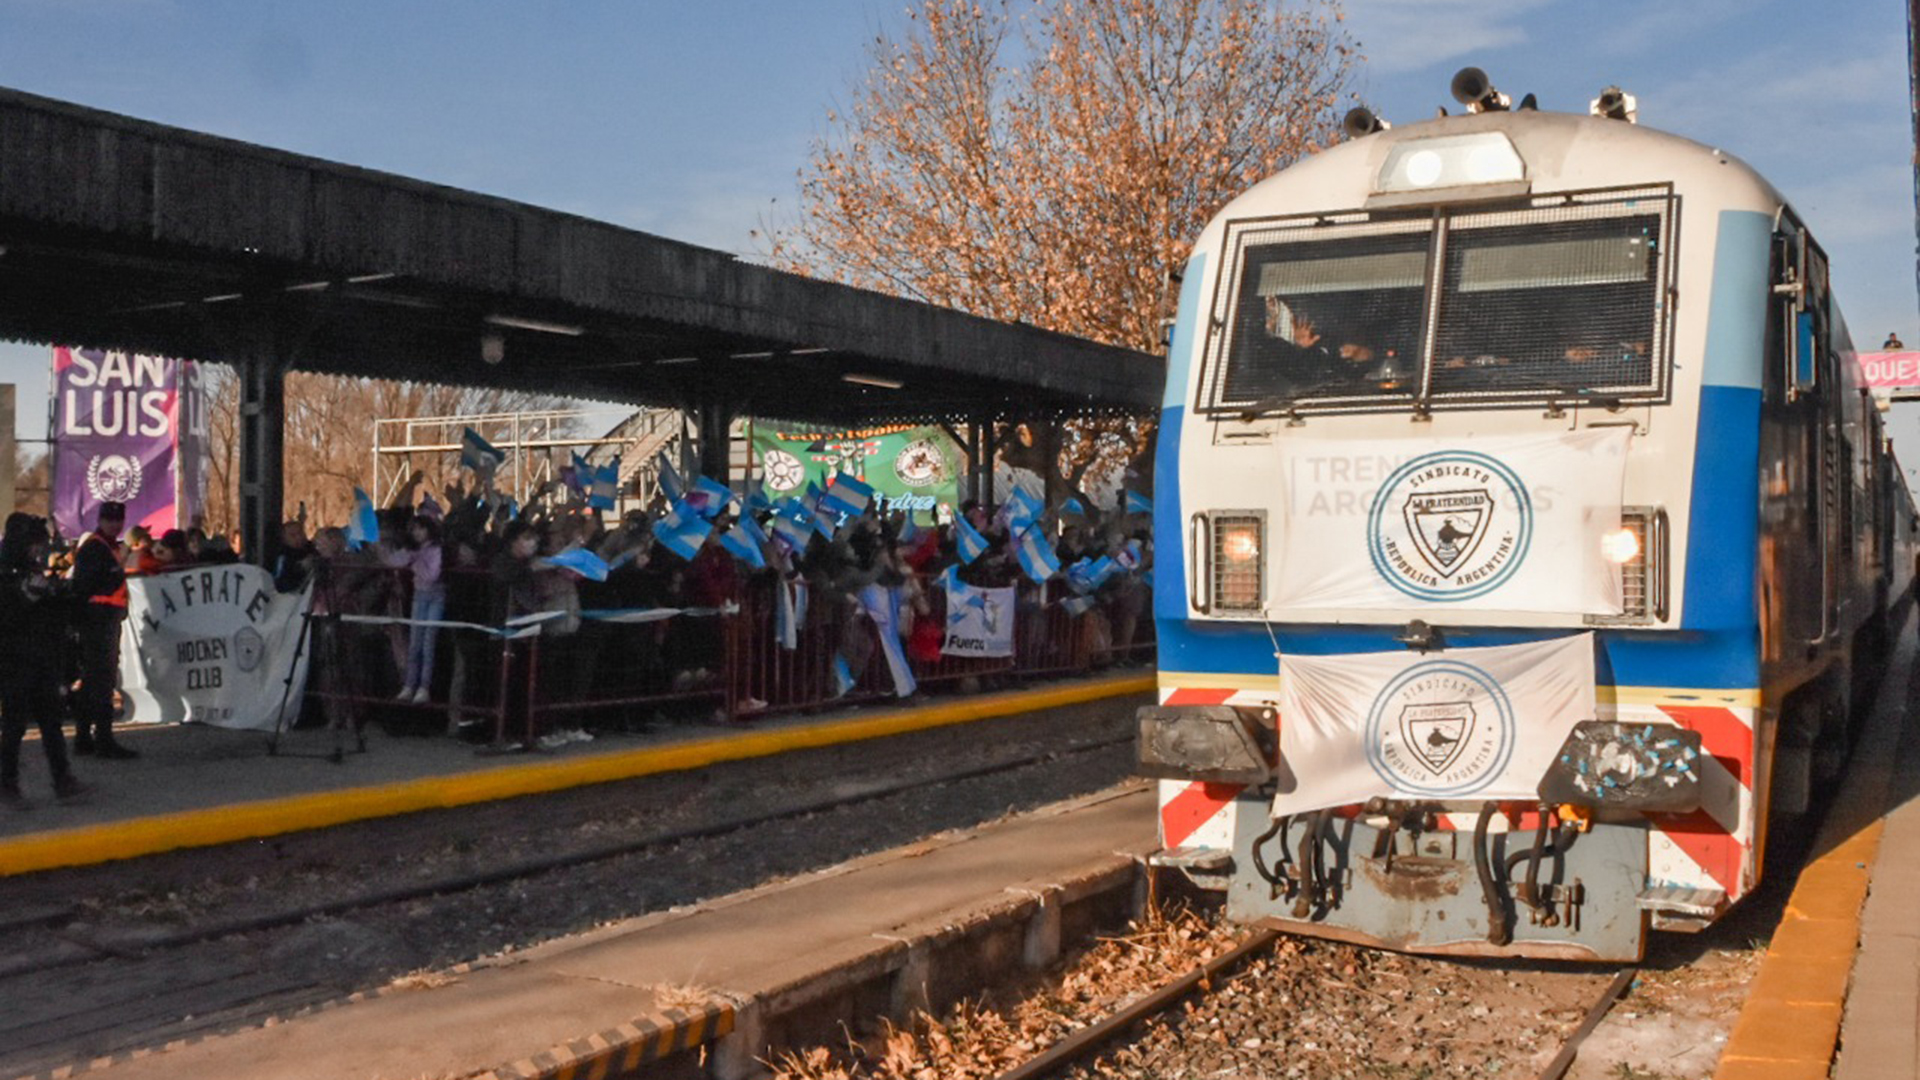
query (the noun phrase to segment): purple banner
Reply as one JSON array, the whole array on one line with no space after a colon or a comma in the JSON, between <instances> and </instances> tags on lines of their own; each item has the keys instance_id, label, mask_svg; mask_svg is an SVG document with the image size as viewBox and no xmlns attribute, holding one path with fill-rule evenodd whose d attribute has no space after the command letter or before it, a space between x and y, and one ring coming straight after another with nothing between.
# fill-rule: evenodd
<instances>
[{"instance_id":1,"label":"purple banner","mask_svg":"<svg viewBox=\"0 0 1920 1080\"><path fill-rule=\"evenodd\" d=\"M187 379L188 395L197 397L198 379L191 363L117 351L55 346L53 361L54 410L51 437L55 442L52 506L54 520L62 536L77 537L95 526L99 504L111 500L127 504L129 525L143 525L156 532L186 523L188 507L199 505L203 471L195 465L189 469L196 495L183 500L175 455L182 438L182 378ZM204 454L204 438L189 441L194 455ZM204 409L189 406L184 412L204 415Z\"/></svg>"}]
</instances>

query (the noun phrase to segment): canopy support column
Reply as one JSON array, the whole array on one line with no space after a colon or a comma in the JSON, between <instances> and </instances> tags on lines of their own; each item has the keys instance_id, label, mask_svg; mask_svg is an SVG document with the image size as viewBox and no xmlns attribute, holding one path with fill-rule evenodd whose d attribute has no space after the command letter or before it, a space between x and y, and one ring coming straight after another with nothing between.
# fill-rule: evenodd
<instances>
[{"instance_id":1,"label":"canopy support column","mask_svg":"<svg viewBox=\"0 0 1920 1080\"><path fill-rule=\"evenodd\" d=\"M246 558L259 565L266 565L279 543L279 529L284 516L285 368L278 357L263 359L256 356L239 365L240 393L240 472L239 495L240 526Z\"/></svg>"},{"instance_id":2,"label":"canopy support column","mask_svg":"<svg viewBox=\"0 0 1920 1080\"><path fill-rule=\"evenodd\" d=\"M731 442L730 433L735 411L731 403L721 400L702 400L696 407L699 432L699 472L704 476L724 484L730 484L731 458Z\"/></svg>"}]
</instances>

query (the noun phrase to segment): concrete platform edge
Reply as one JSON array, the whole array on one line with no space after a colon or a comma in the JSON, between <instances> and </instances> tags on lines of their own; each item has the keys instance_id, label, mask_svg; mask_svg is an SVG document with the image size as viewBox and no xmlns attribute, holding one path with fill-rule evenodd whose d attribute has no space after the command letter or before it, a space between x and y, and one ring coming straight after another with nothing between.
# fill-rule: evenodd
<instances>
[{"instance_id":1,"label":"concrete platform edge","mask_svg":"<svg viewBox=\"0 0 1920 1080\"><path fill-rule=\"evenodd\" d=\"M627 779L1010 716L1154 690L1155 676L1141 673L1046 689L1000 693L828 722L701 739L654 748L335 791L264 800L15 837L0 842L0 877L133 858L177 849L217 845L428 810L442 809Z\"/></svg>"}]
</instances>

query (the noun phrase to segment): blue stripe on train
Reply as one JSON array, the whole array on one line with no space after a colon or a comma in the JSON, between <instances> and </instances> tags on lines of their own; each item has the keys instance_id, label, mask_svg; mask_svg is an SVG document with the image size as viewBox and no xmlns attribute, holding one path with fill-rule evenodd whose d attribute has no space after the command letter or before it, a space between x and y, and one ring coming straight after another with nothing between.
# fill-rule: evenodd
<instances>
[{"instance_id":1,"label":"blue stripe on train","mask_svg":"<svg viewBox=\"0 0 1920 1080\"><path fill-rule=\"evenodd\" d=\"M1194 253L1184 270L1173 338L1170 344L1161 418L1156 436L1153 527L1155 539L1154 616L1163 619L1181 619L1187 614L1188 604L1183 554L1182 514L1179 478L1180 446L1187 386L1193 359L1195 325L1200 321L1206 253Z\"/></svg>"}]
</instances>

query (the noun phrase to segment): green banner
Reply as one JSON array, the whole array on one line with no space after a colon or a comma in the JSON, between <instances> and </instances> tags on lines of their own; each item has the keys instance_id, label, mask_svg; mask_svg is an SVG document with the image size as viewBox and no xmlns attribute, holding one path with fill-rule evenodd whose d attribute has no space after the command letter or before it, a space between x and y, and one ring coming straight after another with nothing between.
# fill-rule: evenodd
<instances>
[{"instance_id":1,"label":"green banner","mask_svg":"<svg viewBox=\"0 0 1920 1080\"><path fill-rule=\"evenodd\" d=\"M943 430L932 426L890 426L840 431L821 431L770 421L754 421L752 428L753 448L767 494L776 499L803 493L810 481L823 491L837 473L846 472L874 487L883 512L912 511L920 524L932 523L937 507L945 506L949 514L957 510L965 454Z\"/></svg>"}]
</instances>

